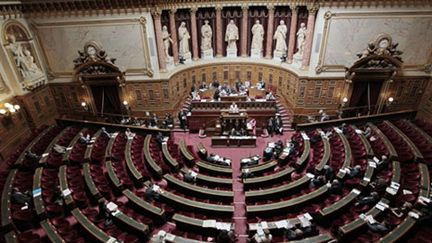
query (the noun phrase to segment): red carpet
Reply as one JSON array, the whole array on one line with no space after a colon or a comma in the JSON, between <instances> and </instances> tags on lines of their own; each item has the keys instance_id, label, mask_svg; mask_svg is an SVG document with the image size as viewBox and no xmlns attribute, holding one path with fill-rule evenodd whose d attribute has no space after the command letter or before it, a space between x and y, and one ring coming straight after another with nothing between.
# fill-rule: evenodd
<instances>
[{"instance_id":1,"label":"red carpet","mask_svg":"<svg viewBox=\"0 0 432 243\"><path fill-rule=\"evenodd\" d=\"M257 146L254 148L239 148L235 147L227 148L211 148L211 139L210 137L202 139L198 137L198 134L192 134L180 132L174 132L174 139L177 144L181 138L185 139L186 143L193 146L195 150L198 143L202 143L206 148L209 153L213 153L232 159L232 168L233 172L232 176L233 180L234 202L233 202L235 209L233 217L233 221L235 224L235 231L238 237L238 243L246 243L248 238L247 229L247 221L245 203L245 196L243 188L243 184L239 177L241 173L240 163L240 159L257 154L261 156L265 147L266 147L268 142L273 142L281 140L285 143L292 136L293 132L286 132L282 135L276 135L272 137L265 138L257 137Z\"/></svg>"}]
</instances>

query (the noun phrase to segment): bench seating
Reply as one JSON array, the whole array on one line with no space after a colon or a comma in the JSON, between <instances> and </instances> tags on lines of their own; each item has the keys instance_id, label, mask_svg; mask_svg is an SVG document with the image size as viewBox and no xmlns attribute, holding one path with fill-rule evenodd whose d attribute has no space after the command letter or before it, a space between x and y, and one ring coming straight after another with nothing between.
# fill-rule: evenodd
<instances>
[{"instance_id":1,"label":"bench seating","mask_svg":"<svg viewBox=\"0 0 432 243\"><path fill-rule=\"evenodd\" d=\"M173 158L170 153L168 149L168 146L166 142L162 143L162 152L165 160L173 169L177 171L179 168L179 164L176 159Z\"/></svg>"},{"instance_id":2,"label":"bench seating","mask_svg":"<svg viewBox=\"0 0 432 243\"><path fill-rule=\"evenodd\" d=\"M78 208L76 208L71 211L71 213L75 218L80 225L95 239L100 242L109 242L107 241L114 242L118 242L116 239L110 236L91 222Z\"/></svg>"},{"instance_id":3,"label":"bench seating","mask_svg":"<svg viewBox=\"0 0 432 243\"><path fill-rule=\"evenodd\" d=\"M209 173L213 173L226 176L230 176L231 178L232 173L232 169L229 167L220 165L220 166L215 164L211 164L208 162L201 161L197 161L196 164L199 167L200 171L205 171Z\"/></svg>"},{"instance_id":4,"label":"bench seating","mask_svg":"<svg viewBox=\"0 0 432 243\"><path fill-rule=\"evenodd\" d=\"M165 174L164 177L168 182L170 184L176 189L180 188L184 191L186 191L190 192L194 194L200 194L201 196L208 197L212 199L224 200L225 201L231 201L231 203L233 199L233 195L234 195L232 191L211 189L202 187L187 183L179 179L174 176L169 174Z\"/></svg>"},{"instance_id":5,"label":"bench seating","mask_svg":"<svg viewBox=\"0 0 432 243\"><path fill-rule=\"evenodd\" d=\"M90 164L88 163L84 163L83 166L83 174L85 182L86 185L88 190L92 196L93 198L98 199L102 197L92 177L91 173Z\"/></svg>"},{"instance_id":6,"label":"bench seating","mask_svg":"<svg viewBox=\"0 0 432 243\"><path fill-rule=\"evenodd\" d=\"M156 162L151 155L150 150L151 135L150 134L145 137L143 147L143 151L145 159L152 170L152 171L158 175L162 175L163 173L162 168Z\"/></svg>"},{"instance_id":7,"label":"bench seating","mask_svg":"<svg viewBox=\"0 0 432 243\"><path fill-rule=\"evenodd\" d=\"M299 188L309 183L310 182L310 178L309 177L305 175L299 179L289 183L282 185L283 186L274 187L262 190L255 190L247 191L245 192L246 200L247 201L251 200L252 199L263 198L267 198L282 194L284 194L288 193L296 188Z\"/></svg>"},{"instance_id":8,"label":"bench seating","mask_svg":"<svg viewBox=\"0 0 432 243\"><path fill-rule=\"evenodd\" d=\"M266 163L249 166L246 166L242 167L242 171L243 171L248 168L249 172L255 175L260 174L273 170L278 163L277 161L273 160L267 162Z\"/></svg>"},{"instance_id":9,"label":"bench seating","mask_svg":"<svg viewBox=\"0 0 432 243\"><path fill-rule=\"evenodd\" d=\"M56 230L49 220L48 221L47 219L40 222L41 227L43 228L47 235L50 241L53 242L57 243L61 243L65 242L62 237L58 234Z\"/></svg>"},{"instance_id":10,"label":"bench seating","mask_svg":"<svg viewBox=\"0 0 432 243\"><path fill-rule=\"evenodd\" d=\"M58 175L60 190L62 192L67 189L69 189L67 179L67 167L66 165L62 165L59 169L59 173ZM72 194L70 194L66 196L63 196L66 205L71 206L74 204L74 201L72 197Z\"/></svg>"},{"instance_id":11,"label":"bench seating","mask_svg":"<svg viewBox=\"0 0 432 243\"><path fill-rule=\"evenodd\" d=\"M277 202L273 203L256 205L252 205L245 207L247 208L246 210L248 214L253 214L271 212L275 212L277 211L291 209L295 207L318 198L318 197L322 196L326 194L329 188L325 185L309 193L284 201Z\"/></svg>"},{"instance_id":12,"label":"bench seating","mask_svg":"<svg viewBox=\"0 0 432 243\"><path fill-rule=\"evenodd\" d=\"M232 188L232 178L223 178L210 176L198 173L197 172L196 181L206 185L212 185L217 186L228 187ZM184 166L181 170L182 173L188 173L188 171Z\"/></svg>"},{"instance_id":13,"label":"bench seating","mask_svg":"<svg viewBox=\"0 0 432 243\"><path fill-rule=\"evenodd\" d=\"M358 133L359 136L362 142L367 154L368 158L370 158L374 156L374 152L371 145L369 141L363 133ZM351 127L355 130L359 130L356 125L351 125Z\"/></svg>"},{"instance_id":14,"label":"bench seating","mask_svg":"<svg viewBox=\"0 0 432 243\"><path fill-rule=\"evenodd\" d=\"M12 226L11 204L11 196L13 188L13 184L15 176L18 170L16 169L11 169L9 172L4 185L2 193L1 210L2 228L6 229Z\"/></svg>"},{"instance_id":15,"label":"bench seating","mask_svg":"<svg viewBox=\"0 0 432 243\"><path fill-rule=\"evenodd\" d=\"M150 215L154 218L156 218L160 221L165 221L165 212L164 210L149 203L136 195L131 191L128 189L126 189L122 192L124 196L126 196L130 203L131 203L141 210L140 211L144 212Z\"/></svg>"},{"instance_id":16,"label":"bench seating","mask_svg":"<svg viewBox=\"0 0 432 243\"><path fill-rule=\"evenodd\" d=\"M352 153L350 145L347 138L346 137L342 132L336 132L341 139L342 142L344 147L344 152L345 158L344 156L344 161L340 169L343 169L351 167L352 157ZM342 179L345 175L346 174L340 171L337 173L337 177Z\"/></svg>"},{"instance_id":17,"label":"bench seating","mask_svg":"<svg viewBox=\"0 0 432 243\"><path fill-rule=\"evenodd\" d=\"M37 215L41 218L47 217L46 216L46 212L43 199L42 198L42 194L37 195L39 196L33 196L33 201L36 214ZM38 167L35 171L33 179L33 191L41 189L41 181L43 169L43 167Z\"/></svg>"},{"instance_id":18,"label":"bench seating","mask_svg":"<svg viewBox=\"0 0 432 243\"><path fill-rule=\"evenodd\" d=\"M324 148L324 152L323 156L320 161L316 166L315 169L317 172L321 172L325 165L329 162L331 154L331 148L329 140L322 135L321 136L323 143ZM322 131L321 129L317 129L317 130L320 134Z\"/></svg>"},{"instance_id":19,"label":"bench seating","mask_svg":"<svg viewBox=\"0 0 432 243\"><path fill-rule=\"evenodd\" d=\"M65 128L57 135L56 136L50 143L47 147L44 152L45 154L49 154L52 149L54 146L69 129L71 127L66 127L68 128ZM42 166L44 166L47 162L47 158L48 160L49 155L42 157L39 161L39 165ZM67 150L66 151L67 153Z\"/></svg>"},{"instance_id":20,"label":"bench seating","mask_svg":"<svg viewBox=\"0 0 432 243\"><path fill-rule=\"evenodd\" d=\"M126 143L125 152L125 156L126 166L128 170L134 181L138 182L142 182L144 179L142 175L138 170L135 165L132 159L131 150L132 143L133 139L128 139Z\"/></svg>"},{"instance_id":21,"label":"bench seating","mask_svg":"<svg viewBox=\"0 0 432 243\"><path fill-rule=\"evenodd\" d=\"M248 190L249 189L258 186L262 186L270 184L273 184L277 182L287 178L291 176L291 173L295 171L296 170L292 167L288 166L282 170L275 173L270 174L258 177L248 178L243 179L244 187L244 188Z\"/></svg>"},{"instance_id":22,"label":"bench seating","mask_svg":"<svg viewBox=\"0 0 432 243\"><path fill-rule=\"evenodd\" d=\"M408 145L414 156L414 160L420 162L424 159L424 158L421 152L420 151L410 138L397 127L395 125L388 121L384 121L385 125L386 124L394 130L406 143Z\"/></svg>"},{"instance_id":23,"label":"bench seating","mask_svg":"<svg viewBox=\"0 0 432 243\"><path fill-rule=\"evenodd\" d=\"M384 236L385 237L380 238L379 242L385 243L396 242L401 240L414 226L416 222L416 219L408 215L407 215L403 221L399 224L391 231Z\"/></svg>"},{"instance_id":24,"label":"bench seating","mask_svg":"<svg viewBox=\"0 0 432 243\"><path fill-rule=\"evenodd\" d=\"M337 212L348 205L355 200L360 193L360 191L356 189L352 189L348 194L341 199L335 202L331 205L320 210L319 209L319 214L323 217L328 217L328 216L336 214Z\"/></svg>"},{"instance_id":25,"label":"bench seating","mask_svg":"<svg viewBox=\"0 0 432 243\"><path fill-rule=\"evenodd\" d=\"M14 165L18 165L22 164L25 159L25 151L31 151L31 150L35 144L37 144L41 139L43 137L55 126L51 126L47 128L42 132L35 138L31 141L31 143L26 146L26 147L20 155L16 161Z\"/></svg>"},{"instance_id":26,"label":"bench seating","mask_svg":"<svg viewBox=\"0 0 432 243\"><path fill-rule=\"evenodd\" d=\"M112 162L109 160L105 162L106 172L110 181L113 185L115 187L118 189L121 189L123 186L123 184L120 179L117 175L114 169Z\"/></svg>"},{"instance_id":27,"label":"bench seating","mask_svg":"<svg viewBox=\"0 0 432 243\"><path fill-rule=\"evenodd\" d=\"M303 151L301 156L297 159L296 164L299 167L303 166L307 161L309 157L310 153L310 140L308 139L303 139L304 143L303 147L304 145ZM307 136L305 132L303 130L301 133L303 137L305 137Z\"/></svg>"},{"instance_id":28,"label":"bench seating","mask_svg":"<svg viewBox=\"0 0 432 243\"><path fill-rule=\"evenodd\" d=\"M385 134L377 127L373 124L369 122L367 124L381 139L385 145L389 153L389 158L390 160L394 159L398 157L396 150L393 145Z\"/></svg>"},{"instance_id":29,"label":"bench seating","mask_svg":"<svg viewBox=\"0 0 432 243\"><path fill-rule=\"evenodd\" d=\"M76 143L77 143L80 138L80 132L84 133L87 129L85 127L78 132L70 142L68 146L69 148L73 148ZM72 151L72 149L68 149L64 154L62 160L63 163L65 163L69 162L69 158Z\"/></svg>"},{"instance_id":30,"label":"bench seating","mask_svg":"<svg viewBox=\"0 0 432 243\"><path fill-rule=\"evenodd\" d=\"M190 162L194 161L195 158L194 157L188 149L186 144L184 140L185 139L181 139L179 142L180 151L183 156L186 160Z\"/></svg>"},{"instance_id":31,"label":"bench seating","mask_svg":"<svg viewBox=\"0 0 432 243\"><path fill-rule=\"evenodd\" d=\"M87 145L84 155L84 161L87 162L91 162L91 155L93 151L93 148L94 144L89 144L91 145ZM102 131L100 128L93 136L93 140L96 141L99 137L101 135Z\"/></svg>"}]
</instances>

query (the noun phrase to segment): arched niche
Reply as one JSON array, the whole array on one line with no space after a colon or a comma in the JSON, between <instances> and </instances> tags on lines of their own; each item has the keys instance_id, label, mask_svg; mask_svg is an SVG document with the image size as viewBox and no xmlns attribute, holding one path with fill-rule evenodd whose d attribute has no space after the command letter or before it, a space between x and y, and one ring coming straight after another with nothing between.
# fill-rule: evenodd
<instances>
[{"instance_id":1,"label":"arched niche","mask_svg":"<svg viewBox=\"0 0 432 243\"><path fill-rule=\"evenodd\" d=\"M108 56L101 44L95 41L90 41L85 44L82 50L78 51L79 56L74 61L74 76L75 80L81 83L82 87L86 89L88 95L88 99L81 101L88 104L93 112L98 115L121 115L124 111L121 101L123 100L123 88L125 84L124 72L119 69L115 64L116 59L108 57Z\"/></svg>"},{"instance_id":2,"label":"arched niche","mask_svg":"<svg viewBox=\"0 0 432 243\"><path fill-rule=\"evenodd\" d=\"M397 49L398 43L394 43L388 34L381 34L376 37L374 41L369 43L367 48L357 55L360 58L351 67L346 69L346 80L349 84L347 93L349 98L348 104L349 108L357 107L362 115L379 113L383 112L388 98L388 89L394 78L400 70L402 65L402 61L400 55L403 53Z\"/></svg>"},{"instance_id":3,"label":"arched niche","mask_svg":"<svg viewBox=\"0 0 432 243\"><path fill-rule=\"evenodd\" d=\"M33 39L31 36L29 31L20 23L14 20L10 20L5 22L2 29L2 41L7 53L10 63L20 85L25 90L32 90L44 84L46 79L46 77L34 46Z\"/></svg>"}]
</instances>

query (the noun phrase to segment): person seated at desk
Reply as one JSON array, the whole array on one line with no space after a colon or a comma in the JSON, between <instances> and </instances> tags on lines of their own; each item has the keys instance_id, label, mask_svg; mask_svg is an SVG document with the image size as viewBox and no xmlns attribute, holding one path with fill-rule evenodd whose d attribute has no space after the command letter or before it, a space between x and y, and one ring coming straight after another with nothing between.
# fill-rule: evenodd
<instances>
[{"instance_id":1,"label":"person seated at desk","mask_svg":"<svg viewBox=\"0 0 432 243\"><path fill-rule=\"evenodd\" d=\"M374 191L375 192L371 192L369 196L365 196L360 198L355 204L356 207L366 205L371 206L376 204L379 200L379 195L378 193Z\"/></svg>"},{"instance_id":2,"label":"person seated at desk","mask_svg":"<svg viewBox=\"0 0 432 243\"><path fill-rule=\"evenodd\" d=\"M80 138L79 139L79 143L89 145L87 144L91 144L91 139L89 134L88 133L85 137L84 135L81 131L79 134Z\"/></svg>"},{"instance_id":3,"label":"person seated at desk","mask_svg":"<svg viewBox=\"0 0 432 243\"><path fill-rule=\"evenodd\" d=\"M301 229L294 227L295 228L286 229L284 232L284 236L288 241L292 241L302 239L304 235L303 231Z\"/></svg>"},{"instance_id":4,"label":"person seated at desk","mask_svg":"<svg viewBox=\"0 0 432 243\"><path fill-rule=\"evenodd\" d=\"M164 137L162 133L161 132L158 132L157 136L156 134L156 139L159 145L162 145L162 143L167 141L168 139L168 137Z\"/></svg>"},{"instance_id":5,"label":"person seated at desk","mask_svg":"<svg viewBox=\"0 0 432 243\"><path fill-rule=\"evenodd\" d=\"M251 240L256 243L271 243L273 238L268 229L263 229L259 228L256 233Z\"/></svg>"},{"instance_id":6,"label":"person seated at desk","mask_svg":"<svg viewBox=\"0 0 432 243\"><path fill-rule=\"evenodd\" d=\"M328 165L324 165L323 170L323 174L326 178L329 181L333 179L334 175L334 171L332 167Z\"/></svg>"},{"instance_id":7,"label":"person seated at desk","mask_svg":"<svg viewBox=\"0 0 432 243\"><path fill-rule=\"evenodd\" d=\"M325 111L321 109L320 111L319 109L319 121L321 122L329 120L331 118L324 112Z\"/></svg>"},{"instance_id":8,"label":"person seated at desk","mask_svg":"<svg viewBox=\"0 0 432 243\"><path fill-rule=\"evenodd\" d=\"M369 138L371 136L372 132L371 128L368 126L367 127L363 133L363 135L367 138Z\"/></svg>"},{"instance_id":9,"label":"person seated at desk","mask_svg":"<svg viewBox=\"0 0 432 243\"><path fill-rule=\"evenodd\" d=\"M133 139L134 138L136 134L132 132L131 132L130 128L127 128L125 132L126 137L129 139Z\"/></svg>"},{"instance_id":10,"label":"person seated at desk","mask_svg":"<svg viewBox=\"0 0 432 243\"><path fill-rule=\"evenodd\" d=\"M232 243L236 242L236 236L233 230L228 231L226 230L221 230L217 236L216 238L216 242L221 243Z\"/></svg>"},{"instance_id":11,"label":"person seated at desk","mask_svg":"<svg viewBox=\"0 0 432 243\"><path fill-rule=\"evenodd\" d=\"M347 171L348 178L352 178L361 177L362 172L361 167L360 165L355 165L352 169L348 168L347 167L348 173Z\"/></svg>"},{"instance_id":12,"label":"person seated at desk","mask_svg":"<svg viewBox=\"0 0 432 243\"><path fill-rule=\"evenodd\" d=\"M215 80L214 80L211 85L212 87L218 89L220 85L219 81Z\"/></svg>"},{"instance_id":13,"label":"person seated at desk","mask_svg":"<svg viewBox=\"0 0 432 243\"><path fill-rule=\"evenodd\" d=\"M183 175L183 181L189 183L195 183L196 181L196 179L197 173L191 170L188 171L188 172Z\"/></svg>"},{"instance_id":14,"label":"person seated at desk","mask_svg":"<svg viewBox=\"0 0 432 243\"><path fill-rule=\"evenodd\" d=\"M391 208L390 209L390 210L396 217L401 218L409 212L413 207L413 205L409 202L406 201L401 207Z\"/></svg>"},{"instance_id":15,"label":"person seated at desk","mask_svg":"<svg viewBox=\"0 0 432 243\"><path fill-rule=\"evenodd\" d=\"M316 187L314 188L320 187L326 184L327 182L326 178L324 177L326 176L321 175L316 177L315 177L311 179L309 186L309 188L313 188Z\"/></svg>"},{"instance_id":16,"label":"person seated at desk","mask_svg":"<svg viewBox=\"0 0 432 243\"><path fill-rule=\"evenodd\" d=\"M163 120L162 125L164 129L173 128L173 119L171 115L172 114L166 113L165 115L164 122Z\"/></svg>"},{"instance_id":17,"label":"person seated at desk","mask_svg":"<svg viewBox=\"0 0 432 243\"><path fill-rule=\"evenodd\" d=\"M265 97L266 100L275 100L275 97L271 91L267 93Z\"/></svg>"},{"instance_id":18,"label":"person seated at desk","mask_svg":"<svg viewBox=\"0 0 432 243\"><path fill-rule=\"evenodd\" d=\"M219 95L223 97L228 96L228 91L227 93L226 89L221 89L219 93Z\"/></svg>"},{"instance_id":19,"label":"person seated at desk","mask_svg":"<svg viewBox=\"0 0 432 243\"><path fill-rule=\"evenodd\" d=\"M239 177L241 179L253 178L255 176L252 172L251 173L249 169L244 169Z\"/></svg>"},{"instance_id":20,"label":"person seated at desk","mask_svg":"<svg viewBox=\"0 0 432 243\"><path fill-rule=\"evenodd\" d=\"M201 100L201 98L198 92L193 92L192 95L192 100Z\"/></svg>"},{"instance_id":21,"label":"person seated at desk","mask_svg":"<svg viewBox=\"0 0 432 243\"><path fill-rule=\"evenodd\" d=\"M104 220L104 226L107 227L113 224L111 217L110 217L111 215L108 208L107 209L107 205L106 201L100 201L98 205L99 212L98 217L99 218L103 220Z\"/></svg>"},{"instance_id":22,"label":"person seated at desk","mask_svg":"<svg viewBox=\"0 0 432 243\"><path fill-rule=\"evenodd\" d=\"M366 220L367 225L372 232L378 233L383 235L390 231L390 228L386 220L385 220L381 223L375 220L372 215L369 215L370 219L368 220Z\"/></svg>"},{"instance_id":23,"label":"person seated at desk","mask_svg":"<svg viewBox=\"0 0 432 243\"><path fill-rule=\"evenodd\" d=\"M263 80L260 80L257 84L257 88L262 90L265 89L266 84L265 83Z\"/></svg>"},{"instance_id":24,"label":"person seated at desk","mask_svg":"<svg viewBox=\"0 0 432 243\"><path fill-rule=\"evenodd\" d=\"M53 148L54 151L60 154L65 154L66 152L66 147L62 146L58 144L55 144Z\"/></svg>"},{"instance_id":25,"label":"person seated at desk","mask_svg":"<svg viewBox=\"0 0 432 243\"><path fill-rule=\"evenodd\" d=\"M27 151L25 151L25 158L33 162L38 162L41 158L42 157L33 153L29 150Z\"/></svg>"},{"instance_id":26,"label":"person seated at desk","mask_svg":"<svg viewBox=\"0 0 432 243\"><path fill-rule=\"evenodd\" d=\"M158 119L158 118L156 114L154 113L153 113L151 118L150 119L150 127L154 127L152 128L156 127L157 129Z\"/></svg>"},{"instance_id":27,"label":"person seated at desk","mask_svg":"<svg viewBox=\"0 0 432 243\"><path fill-rule=\"evenodd\" d=\"M239 109L236 103L234 102L232 102L231 106L230 104L229 112L232 113L238 113L239 111Z\"/></svg>"},{"instance_id":28,"label":"person seated at desk","mask_svg":"<svg viewBox=\"0 0 432 243\"><path fill-rule=\"evenodd\" d=\"M27 191L23 193L16 187L15 186L12 190L12 194L11 196L12 202L16 203L17 204L23 204L27 207L30 205L32 205L32 201L33 202L31 193L28 191Z\"/></svg>"},{"instance_id":29,"label":"person seated at desk","mask_svg":"<svg viewBox=\"0 0 432 243\"><path fill-rule=\"evenodd\" d=\"M338 179L334 179L331 183L330 186L329 191L331 194L342 195L343 193L343 188L342 184Z\"/></svg>"},{"instance_id":30,"label":"person seated at desk","mask_svg":"<svg viewBox=\"0 0 432 243\"><path fill-rule=\"evenodd\" d=\"M219 89L216 89L213 95L213 100L215 101L219 101L221 95Z\"/></svg>"},{"instance_id":31,"label":"person seated at desk","mask_svg":"<svg viewBox=\"0 0 432 243\"><path fill-rule=\"evenodd\" d=\"M207 85L204 81L200 84L199 89L199 90L203 90L207 89Z\"/></svg>"}]
</instances>

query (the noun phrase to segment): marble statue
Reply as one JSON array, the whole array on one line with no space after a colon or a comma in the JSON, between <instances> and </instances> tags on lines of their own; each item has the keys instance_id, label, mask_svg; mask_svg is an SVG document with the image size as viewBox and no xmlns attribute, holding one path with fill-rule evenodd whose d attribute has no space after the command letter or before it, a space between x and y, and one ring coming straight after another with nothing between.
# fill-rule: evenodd
<instances>
[{"instance_id":1,"label":"marble statue","mask_svg":"<svg viewBox=\"0 0 432 243\"><path fill-rule=\"evenodd\" d=\"M208 20L204 20L204 24L201 28L201 38L202 36L201 43L201 51L213 50L212 49L212 30Z\"/></svg>"},{"instance_id":2,"label":"marble statue","mask_svg":"<svg viewBox=\"0 0 432 243\"><path fill-rule=\"evenodd\" d=\"M162 28L162 37L164 46L164 50L166 58L171 58L171 56L169 54L169 49L172 42L172 39L170 38L170 34L169 34L167 26L164 25Z\"/></svg>"},{"instance_id":3,"label":"marble statue","mask_svg":"<svg viewBox=\"0 0 432 243\"><path fill-rule=\"evenodd\" d=\"M10 33L9 38L10 43L9 45L12 52L14 56L17 66L18 69L22 75L23 79L29 81L39 78L44 75L42 71L35 62L34 58L31 53L27 48L23 47L21 43L17 43L14 35Z\"/></svg>"},{"instance_id":4,"label":"marble statue","mask_svg":"<svg viewBox=\"0 0 432 243\"><path fill-rule=\"evenodd\" d=\"M297 38L297 53L295 54L298 54L302 56L303 54L305 42L306 37L307 33L307 29L305 25L305 23L302 23L301 22L300 27L296 34Z\"/></svg>"},{"instance_id":5,"label":"marble statue","mask_svg":"<svg viewBox=\"0 0 432 243\"><path fill-rule=\"evenodd\" d=\"M262 53L263 48L264 30L263 26L261 25L259 20L256 20L251 30L252 34L251 53L258 52L258 53Z\"/></svg>"},{"instance_id":6,"label":"marble statue","mask_svg":"<svg viewBox=\"0 0 432 243\"><path fill-rule=\"evenodd\" d=\"M238 27L235 25L234 20L230 20L229 24L227 26L225 36L225 41L228 42L227 49L237 49L237 45L236 42L239 38L239 36Z\"/></svg>"},{"instance_id":7,"label":"marble statue","mask_svg":"<svg viewBox=\"0 0 432 243\"><path fill-rule=\"evenodd\" d=\"M275 51L276 52L278 52L282 54L286 52L287 51L286 38L287 31L287 27L284 21L285 20L280 20L280 23L276 30L274 34L273 39L276 40Z\"/></svg>"},{"instance_id":8,"label":"marble statue","mask_svg":"<svg viewBox=\"0 0 432 243\"><path fill-rule=\"evenodd\" d=\"M190 49L189 48L189 39L191 38L189 33L186 27L186 23L185 22L181 22L180 26L178 29L179 47L179 56L184 58L187 59L191 57Z\"/></svg>"}]
</instances>

